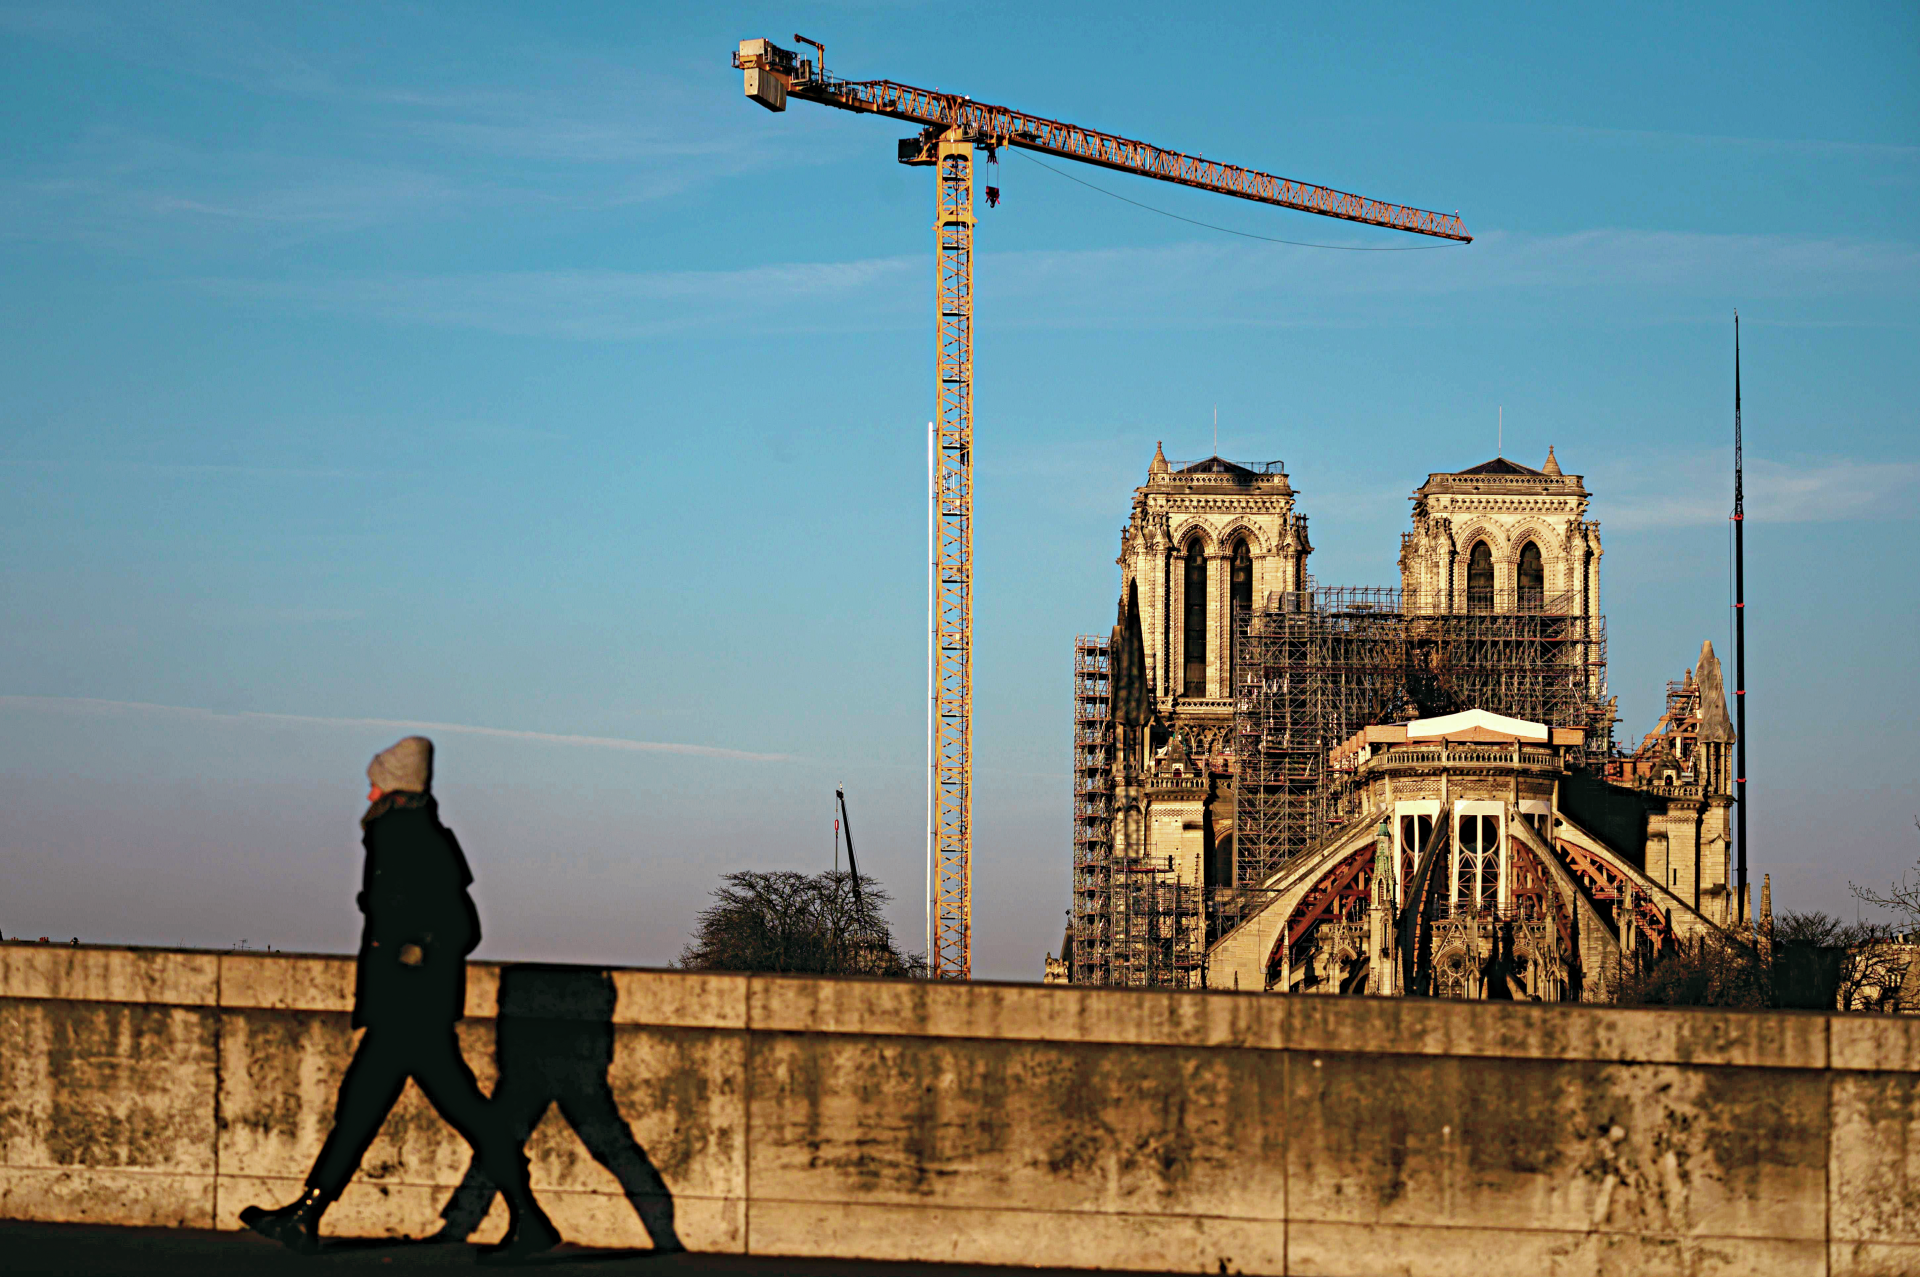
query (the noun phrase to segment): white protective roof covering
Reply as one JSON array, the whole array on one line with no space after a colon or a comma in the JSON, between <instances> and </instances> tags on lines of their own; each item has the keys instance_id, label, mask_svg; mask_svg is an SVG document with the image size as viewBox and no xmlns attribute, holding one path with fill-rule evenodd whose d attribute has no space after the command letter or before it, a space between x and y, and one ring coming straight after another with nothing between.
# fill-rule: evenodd
<instances>
[{"instance_id":1,"label":"white protective roof covering","mask_svg":"<svg viewBox=\"0 0 1920 1277\"><path fill-rule=\"evenodd\" d=\"M1546 742L1550 736L1548 726L1505 716L1479 709L1471 709L1455 714L1432 718L1414 720L1407 724L1408 740L1435 739L1461 734L1473 728L1479 728L1524 740Z\"/></svg>"}]
</instances>

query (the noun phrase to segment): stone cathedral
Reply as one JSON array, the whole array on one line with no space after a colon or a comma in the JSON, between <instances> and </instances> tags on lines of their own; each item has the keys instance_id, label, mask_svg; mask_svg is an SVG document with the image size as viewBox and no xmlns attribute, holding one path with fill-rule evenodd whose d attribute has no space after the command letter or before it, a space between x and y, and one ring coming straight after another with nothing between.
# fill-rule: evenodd
<instances>
[{"instance_id":1,"label":"stone cathedral","mask_svg":"<svg viewBox=\"0 0 1920 1277\"><path fill-rule=\"evenodd\" d=\"M1308 523L1282 466L1210 458L1175 468L1157 448L1120 538L1120 614L1111 634L1082 636L1075 649L1074 906L1063 959L1049 964L1049 978L1094 983L1549 1000L1596 1000L1665 947L1745 918L1730 881L1733 737L1718 663L1709 643L1668 691L1665 716L1634 749L1615 744L1600 601L1601 538L1581 476L1564 473L1551 448L1539 470L1500 457L1464 470L1432 473L1412 494L1412 528L1401 536L1398 589L1327 589L1310 576Z\"/></svg>"}]
</instances>

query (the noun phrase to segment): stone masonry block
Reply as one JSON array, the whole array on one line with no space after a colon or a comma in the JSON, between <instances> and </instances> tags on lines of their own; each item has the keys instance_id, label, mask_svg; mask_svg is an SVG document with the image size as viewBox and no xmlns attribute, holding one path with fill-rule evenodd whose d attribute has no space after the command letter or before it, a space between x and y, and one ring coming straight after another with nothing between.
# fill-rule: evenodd
<instances>
[{"instance_id":1,"label":"stone masonry block","mask_svg":"<svg viewBox=\"0 0 1920 1277\"><path fill-rule=\"evenodd\" d=\"M22 1169L89 1170L110 1169L172 1175L212 1175L214 1168L213 1016L203 1009L162 1005L41 1000L0 1000L0 1084L0 1143L6 1166Z\"/></svg>"},{"instance_id":2,"label":"stone masonry block","mask_svg":"<svg viewBox=\"0 0 1920 1277\"><path fill-rule=\"evenodd\" d=\"M1920 1077L1912 1073L1876 1072L1837 1072L1831 1075L1833 1127L1831 1163L1830 1232L1836 1243L1920 1243Z\"/></svg>"},{"instance_id":3,"label":"stone masonry block","mask_svg":"<svg viewBox=\"0 0 1920 1277\"><path fill-rule=\"evenodd\" d=\"M1746 1237L1825 1242L1827 1134L1824 1079L1818 1074L1768 1070L1463 1058L1290 1053L1289 1199L1292 1219L1365 1225L1628 1234L1657 1238Z\"/></svg>"},{"instance_id":4,"label":"stone masonry block","mask_svg":"<svg viewBox=\"0 0 1920 1277\"><path fill-rule=\"evenodd\" d=\"M750 989L751 1026L756 1031L844 1033L1078 1042L1136 1043L1277 1049L1285 1044L1288 1008L1285 1000L1238 997L1229 994L950 982L841 980L755 976Z\"/></svg>"},{"instance_id":5,"label":"stone masonry block","mask_svg":"<svg viewBox=\"0 0 1920 1277\"><path fill-rule=\"evenodd\" d=\"M1358 999L1306 995L1290 997L1291 1046L1301 1050L1406 1052L1411 1054L1661 1063L1691 1063L1790 1069L1820 1069L1826 1066L1828 1018L1822 1015L1687 1008L1625 1008L1408 998Z\"/></svg>"},{"instance_id":6,"label":"stone masonry block","mask_svg":"<svg viewBox=\"0 0 1920 1277\"><path fill-rule=\"evenodd\" d=\"M1281 1055L1180 1047L1121 1052L1080 1043L756 1034L748 1069L753 1197L788 1201L935 1204L971 1209L1040 1202L1065 1215L1094 1212L1280 1219L1285 1211Z\"/></svg>"},{"instance_id":7,"label":"stone masonry block","mask_svg":"<svg viewBox=\"0 0 1920 1277\"><path fill-rule=\"evenodd\" d=\"M211 1006L217 999L217 953L152 949L53 945L8 942L0 944L0 997L57 999L160 1005Z\"/></svg>"}]
</instances>

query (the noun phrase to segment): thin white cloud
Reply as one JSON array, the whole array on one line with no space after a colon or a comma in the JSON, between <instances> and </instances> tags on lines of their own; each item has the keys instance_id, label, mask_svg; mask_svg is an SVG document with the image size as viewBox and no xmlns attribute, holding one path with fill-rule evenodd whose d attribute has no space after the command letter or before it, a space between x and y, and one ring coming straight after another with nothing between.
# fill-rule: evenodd
<instances>
[{"instance_id":1,"label":"thin white cloud","mask_svg":"<svg viewBox=\"0 0 1920 1277\"><path fill-rule=\"evenodd\" d=\"M336 728L377 728L402 731L450 733L543 744L573 746L629 752L653 752L758 762L799 762L792 755L744 751L715 746L543 732L418 720L314 716L254 711L221 712L209 709L91 698L0 695L0 707L95 713L136 713L178 716L219 723L300 725Z\"/></svg>"},{"instance_id":2,"label":"thin white cloud","mask_svg":"<svg viewBox=\"0 0 1920 1277\"><path fill-rule=\"evenodd\" d=\"M1749 457L1745 470L1746 516L1753 523L1800 523L1913 518L1920 499L1920 464L1904 462L1865 462L1849 458L1816 458L1793 462ZM1726 455L1701 454L1641 465L1610 475L1588 477L1591 489L1611 495L1596 504L1596 513L1609 528L1628 531L1725 523L1731 511L1731 467Z\"/></svg>"},{"instance_id":3,"label":"thin white cloud","mask_svg":"<svg viewBox=\"0 0 1920 1277\"><path fill-rule=\"evenodd\" d=\"M205 280L208 289L235 298L289 302L324 311L375 317L395 322L472 328L515 335L622 341L719 326L754 332L778 332L819 326L821 315L853 315L860 326L905 324L925 309L917 288L927 274L924 260L905 256L819 264L787 264L730 271L682 272L549 271L299 281Z\"/></svg>"},{"instance_id":4,"label":"thin white cloud","mask_svg":"<svg viewBox=\"0 0 1920 1277\"><path fill-rule=\"evenodd\" d=\"M0 236L35 241L84 241L151 255L155 233L230 252L223 238L244 227L272 244L388 223L446 218L453 208L603 210L661 199L743 173L821 164L844 145L819 121L798 123L807 145L767 131L735 101L710 91L711 69L639 63L601 44L536 43L514 47L504 67L409 63L407 82L381 81L364 58L342 53L352 42L305 41L244 7L182 0L167 6L0 6L0 32L197 81L233 98L287 101L324 114L324 141L296 127L281 131L274 151L259 152L163 134L168 122L107 112L104 124L0 177ZM449 27L443 14L368 17L388 37L434 49Z\"/></svg>"},{"instance_id":5,"label":"thin white cloud","mask_svg":"<svg viewBox=\"0 0 1920 1277\"><path fill-rule=\"evenodd\" d=\"M56 470L82 470L92 474L108 469L220 477L313 479L348 479L360 477L363 472L343 468L270 466L241 464L152 462L107 458L16 458L0 457L0 466Z\"/></svg>"},{"instance_id":6,"label":"thin white cloud","mask_svg":"<svg viewBox=\"0 0 1920 1277\"><path fill-rule=\"evenodd\" d=\"M1655 130L1641 130L1561 124L1490 125L1505 131L1533 132L1601 140L1616 140L1656 145L1672 145L1747 151L1857 157L1883 162L1920 163L1920 146L1827 139L1802 139L1692 133Z\"/></svg>"},{"instance_id":7,"label":"thin white cloud","mask_svg":"<svg viewBox=\"0 0 1920 1277\"><path fill-rule=\"evenodd\" d=\"M431 171L432 157L417 157L414 163L209 148L105 124L80 135L58 159L13 168L0 178L0 238L36 242L80 242L144 254L195 243L227 252L242 244L279 243L401 220L439 216L471 194L458 176Z\"/></svg>"},{"instance_id":8,"label":"thin white cloud","mask_svg":"<svg viewBox=\"0 0 1920 1277\"><path fill-rule=\"evenodd\" d=\"M1659 307L1638 312L1642 323L1694 317L1702 299L1737 295L1750 300L1880 296L1902 305L1920 292L1920 246L1898 241L1603 230L1543 236L1489 232L1472 246L1426 253L1348 254L1205 240L1144 248L982 253L978 273L980 322L1004 328L1207 328L1225 325L1327 325L1392 322L1453 322L1453 312L1436 313L1435 301L1473 296L1571 300L1570 293L1654 296ZM904 255L837 262L769 265L722 271L536 271L278 280L208 279L202 285L223 295L400 322L594 341L626 341L719 327L732 332L854 331L924 325L926 259Z\"/></svg>"}]
</instances>

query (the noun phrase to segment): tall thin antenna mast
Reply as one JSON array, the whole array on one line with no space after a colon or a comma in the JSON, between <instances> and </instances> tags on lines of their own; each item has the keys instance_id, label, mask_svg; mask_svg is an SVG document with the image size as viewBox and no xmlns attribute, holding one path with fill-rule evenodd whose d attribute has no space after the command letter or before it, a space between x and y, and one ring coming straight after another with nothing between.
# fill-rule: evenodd
<instances>
[{"instance_id":1,"label":"tall thin antenna mast","mask_svg":"<svg viewBox=\"0 0 1920 1277\"><path fill-rule=\"evenodd\" d=\"M1744 623L1744 513L1739 328L1737 310L1735 316L1734 504L1732 516L1734 531L1736 705L1736 766L1735 789L1737 854L1736 905L1743 916L1749 913L1748 900L1747 744Z\"/></svg>"},{"instance_id":2,"label":"tall thin antenna mast","mask_svg":"<svg viewBox=\"0 0 1920 1277\"><path fill-rule=\"evenodd\" d=\"M1498 409L1497 428L1497 457L1504 457L1504 409L1501 405Z\"/></svg>"}]
</instances>

